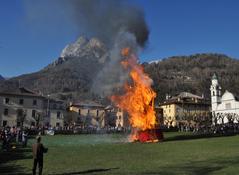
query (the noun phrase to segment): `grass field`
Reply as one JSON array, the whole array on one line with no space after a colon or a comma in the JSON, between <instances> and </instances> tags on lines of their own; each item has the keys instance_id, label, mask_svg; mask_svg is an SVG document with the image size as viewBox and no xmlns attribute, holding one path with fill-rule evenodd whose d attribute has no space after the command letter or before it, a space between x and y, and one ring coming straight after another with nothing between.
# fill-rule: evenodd
<instances>
[{"instance_id":1,"label":"grass field","mask_svg":"<svg viewBox=\"0 0 239 175\"><path fill-rule=\"evenodd\" d=\"M207 138L200 138L184 133L165 133L165 142L144 144L138 143L125 143L125 136L115 134L109 135L79 135L65 136L61 135L53 136L47 136L43 137L43 144L50 149L44 158L44 174L60 175L67 174L132 174L136 175L145 174L166 174L164 175L188 174L192 175L196 174L200 175L213 174L239 174L239 135L234 136ZM0 174L31 174L32 162L31 151L30 147L23 149L17 149L10 152L0 152ZM30 146L34 140L29 140Z\"/></svg>"}]
</instances>

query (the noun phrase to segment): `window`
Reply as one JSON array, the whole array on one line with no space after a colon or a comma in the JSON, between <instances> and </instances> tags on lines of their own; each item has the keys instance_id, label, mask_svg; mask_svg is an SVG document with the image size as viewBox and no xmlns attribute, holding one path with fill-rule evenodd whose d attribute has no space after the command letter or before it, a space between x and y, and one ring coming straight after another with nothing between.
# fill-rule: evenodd
<instances>
[{"instance_id":1,"label":"window","mask_svg":"<svg viewBox=\"0 0 239 175\"><path fill-rule=\"evenodd\" d=\"M99 110L95 111L98 113L96 114L98 118L99 114Z\"/></svg>"},{"instance_id":2,"label":"window","mask_svg":"<svg viewBox=\"0 0 239 175\"><path fill-rule=\"evenodd\" d=\"M53 109L57 109L57 105L55 104L53 104Z\"/></svg>"},{"instance_id":3,"label":"window","mask_svg":"<svg viewBox=\"0 0 239 175\"><path fill-rule=\"evenodd\" d=\"M36 106L37 104L37 100L33 100L33 105Z\"/></svg>"},{"instance_id":4,"label":"window","mask_svg":"<svg viewBox=\"0 0 239 175\"><path fill-rule=\"evenodd\" d=\"M79 115L81 115L81 109L79 109L78 112Z\"/></svg>"},{"instance_id":5,"label":"window","mask_svg":"<svg viewBox=\"0 0 239 175\"><path fill-rule=\"evenodd\" d=\"M225 106L226 109L231 109L231 103L226 103Z\"/></svg>"},{"instance_id":6,"label":"window","mask_svg":"<svg viewBox=\"0 0 239 175\"><path fill-rule=\"evenodd\" d=\"M32 117L35 118L36 116L36 110L32 110Z\"/></svg>"},{"instance_id":7,"label":"window","mask_svg":"<svg viewBox=\"0 0 239 175\"><path fill-rule=\"evenodd\" d=\"M9 100L10 102L9 98L5 98L5 104L9 104Z\"/></svg>"},{"instance_id":8,"label":"window","mask_svg":"<svg viewBox=\"0 0 239 175\"><path fill-rule=\"evenodd\" d=\"M4 120L3 123L3 127L7 126L7 121Z\"/></svg>"},{"instance_id":9,"label":"window","mask_svg":"<svg viewBox=\"0 0 239 175\"><path fill-rule=\"evenodd\" d=\"M23 110L22 109L18 109L17 111L17 115L20 117L24 116L23 115Z\"/></svg>"},{"instance_id":10,"label":"window","mask_svg":"<svg viewBox=\"0 0 239 175\"><path fill-rule=\"evenodd\" d=\"M24 99L20 99L19 102L20 105L23 105L24 103Z\"/></svg>"},{"instance_id":11,"label":"window","mask_svg":"<svg viewBox=\"0 0 239 175\"><path fill-rule=\"evenodd\" d=\"M8 110L6 107L4 110L4 115L7 116L8 116L9 111Z\"/></svg>"},{"instance_id":12,"label":"window","mask_svg":"<svg viewBox=\"0 0 239 175\"><path fill-rule=\"evenodd\" d=\"M57 121L56 126L59 127L60 125L59 121L58 123Z\"/></svg>"},{"instance_id":13,"label":"window","mask_svg":"<svg viewBox=\"0 0 239 175\"><path fill-rule=\"evenodd\" d=\"M61 115L61 112L58 111L57 114L57 119L59 119Z\"/></svg>"},{"instance_id":14,"label":"window","mask_svg":"<svg viewBox=\"0 0 239 175\"><path fill-rule=\"evenodd\" d=\"M50 118L51 116L51 111L49 110L45 113L47 113L47 117Z\"/></svg>"}]
</instances>

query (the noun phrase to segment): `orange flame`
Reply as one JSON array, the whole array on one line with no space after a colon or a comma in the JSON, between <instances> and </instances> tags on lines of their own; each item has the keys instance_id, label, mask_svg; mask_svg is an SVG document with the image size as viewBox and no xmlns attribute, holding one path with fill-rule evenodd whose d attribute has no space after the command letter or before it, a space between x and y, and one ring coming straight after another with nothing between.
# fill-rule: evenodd
<instances>
[{"instance_id":1,"label":"orange flame","mask_svg":"<svg viewBox=\"0 0 239 175\"><path fill-rule=\"evenodd\" d=\"M122 56L126 57L122 64L124 68L129 68L132 82L130 86L127 82L124 87L125 91L125 94L118 96L112 96L111 99L117 106L121 108L129 114L129 121L131 125L135 130L131 133L130 141L138 140L137 131L138 130L142 131L155 128L156 118L154 108L154 98L156 97L156 93L152 90L151 85L152 80L150 79L148 75L144 73L143 67L137 63L137 59L135 55L131 53L130 48L124 48L121 52Z\"/></svg>"},{"instance_id":2,"label":"orange flame","mask_svg":"<svg viewBox=\"0 0 239 175\"><path fill-rule=\"evenodd\" d=\"M125 57L129 56L130 52L130 48L123 48L121 51L121 55Z\"/></svg>"}]
</instances>

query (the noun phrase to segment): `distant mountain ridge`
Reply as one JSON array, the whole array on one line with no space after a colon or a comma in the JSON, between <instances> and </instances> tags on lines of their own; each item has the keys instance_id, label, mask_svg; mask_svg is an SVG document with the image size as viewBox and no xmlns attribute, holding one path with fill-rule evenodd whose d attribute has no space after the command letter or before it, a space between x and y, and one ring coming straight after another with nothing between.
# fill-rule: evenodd
<instances>
[{"instance_id":1,"label":"distant mountain ridge","mask_svg":"<svg viewBox=\"0 0 239 175\"><path fill-rule=\"evenodd\" d=\"M4 77L0 75L0 81L2 80L6 80L5 79Z\"/></svg>"},{"instance_id":2,"label":"distant mountain ridge","mask_svg":"<svg viewBox=\"0 0 239 175\"><path fill-rule=\"evenodd\" d=\"M96 79L96 76L108 62L109 58L109 51L103 42L95 38L87 39L81 36L77 41L66 46L63 50L58 59L41 70L35 73L23 75L6 80L0 81L0 90L13 89L19 86L19 81L22 87L23 86L36 91L56 97L63 100L99 100L99 96L91 92L92 84ZM220 84L222 85L223 89L227 89L235 94L239 94L239 81L238 77L239 73L239 61L222 54L214 54L209 53L205 54L198 54L187 56L177 56L159 60L153 61L149 63L143 63L145 70L154 81L153 87L157 94L157 101L161 101L165 98L165 94L175 95L185 91L210 98L210 92L209 90L212 76L215 71L218 75Z\"/></svg>"}]
</instances>

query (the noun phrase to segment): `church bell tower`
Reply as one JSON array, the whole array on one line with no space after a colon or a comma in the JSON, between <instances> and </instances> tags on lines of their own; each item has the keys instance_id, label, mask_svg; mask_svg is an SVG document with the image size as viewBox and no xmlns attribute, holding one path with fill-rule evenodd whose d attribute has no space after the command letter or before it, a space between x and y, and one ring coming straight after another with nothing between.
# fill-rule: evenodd
<instances>
[{"instance_id":1,"label":"church bell tower","mask_svg":"<svg viewBox=\"0 0 239 175\"><path fill-rule=\"evenodd\" d=\"M216 74L215 72L212 78L212 83L210 88L211 94L211 102L212 112L216 110L219 103L221 103L221 87L218 82L218 79Z\"/></svg>"}]
</instances>

